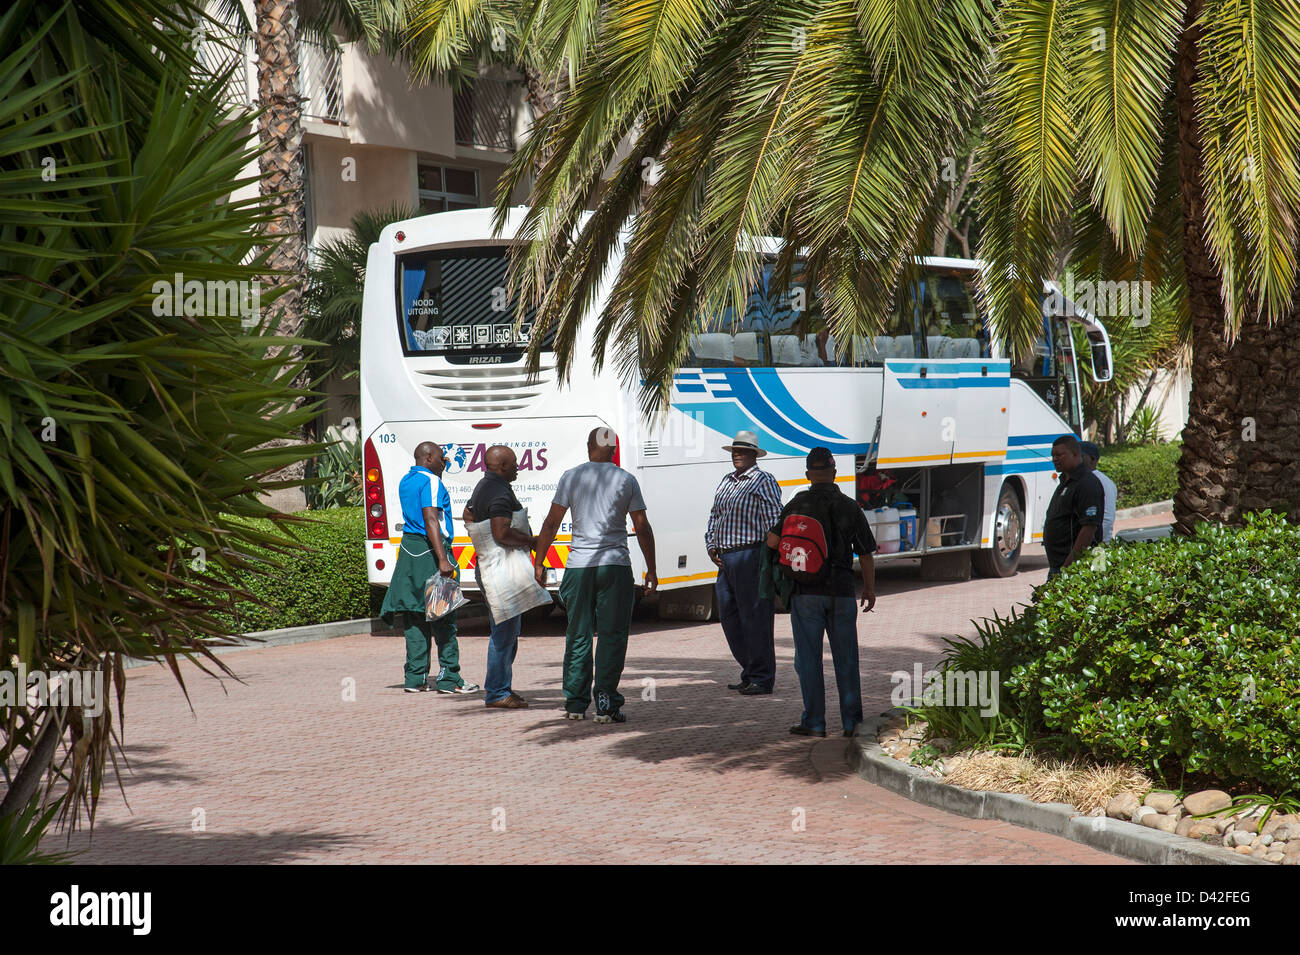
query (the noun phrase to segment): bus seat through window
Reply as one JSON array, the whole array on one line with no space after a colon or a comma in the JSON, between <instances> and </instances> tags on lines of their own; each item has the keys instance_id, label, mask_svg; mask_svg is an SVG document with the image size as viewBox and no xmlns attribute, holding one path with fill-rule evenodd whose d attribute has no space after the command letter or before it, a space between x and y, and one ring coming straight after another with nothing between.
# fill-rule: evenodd
<instances>
[{"instance_id":1,"label":"bus seat through window","mask_svg":"<svg viewBox=\"0 0 1300 955\"><path fill-rule=\"evenodd\" d=\"M761 349L757 332L742 332L735 335L733 340L734 356L735 363L754 366L763 364Z\"/></svg>"},{"instance_id":2,"label":"bus seat through window","mask_svg":"<svg viewBox=\"0 0 1300 955\"><path fill-rule=\"evenodd\" d=\"M690 340L690 352L696 362L705 367L715 367L733 364L734 350L732 335L725 333L706 333L701 335L692 336Z\"/></svg>"}]
</instances>

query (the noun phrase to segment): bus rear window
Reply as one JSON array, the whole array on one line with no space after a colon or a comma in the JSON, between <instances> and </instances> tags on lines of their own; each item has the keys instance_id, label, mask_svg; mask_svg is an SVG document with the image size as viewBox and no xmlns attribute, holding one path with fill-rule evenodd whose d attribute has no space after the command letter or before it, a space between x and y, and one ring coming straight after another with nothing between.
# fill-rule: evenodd
<instances>
[{"instance_id":1,"label":"bus rear window","mask_svg":"<svg viewBox=\"0 0 1300 955\"><path fill-rule=\"evenodd\" d=\"M521 353L531 343L534 309L529 308L516 328L519 315L516 300L507 296L507 250L504 246L409 253L398 257L398 329L406 356ZM550 339L542 347L551 347Z\"/></svg>"}]
</instances>

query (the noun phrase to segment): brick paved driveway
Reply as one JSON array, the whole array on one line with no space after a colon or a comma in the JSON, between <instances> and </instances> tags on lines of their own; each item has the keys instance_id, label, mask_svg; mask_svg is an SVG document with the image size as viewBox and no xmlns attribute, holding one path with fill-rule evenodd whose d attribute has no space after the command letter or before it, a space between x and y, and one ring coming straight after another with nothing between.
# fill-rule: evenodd
<instances>
[{"instance_id":1,"label":"brick paved driveway","mask_svg":"<svg viewBox=\"0 0 1300 955\"><path fill-rule=\"evenodd\" d=\"M220 683L185 667L193 713L168 672L154 666L130 671L125 742L133 771L124 777L129 812L116 788L106 786L93 839L80 832L71 841L85 863L443 862L1101 863L1122 861L1072 842L992 821L970 820L925 807L863 782L846 769L844 739L809 741L787 735L800 710L788 616L777 616L778 685L772 696L742 698L724 688L738 676L718 626L637 622L623 682L629 722L617 727L560 719L561 622L556 618L524 636L515 669L515 688L535 704L526 711L486 711L480 698L401 693L402 640L366 635L236 653L224 657L243 681ZM869 714L889 707L889 672L937 661L946 635L971 632L970 618L1023 601L1046 574L1041 548L1032 548L1018 577L932 585L920 580L914 565L881 570L878 609L861 627L863 684ZM481 682L486 649L484 622L465 625L460 646L469 679ZM827 654L828 713L837 713ZM653 681L654 700L642 699L643 681ZM343 700L348 681L355 681L355 701Z\"/></svg>"}]
</instances>

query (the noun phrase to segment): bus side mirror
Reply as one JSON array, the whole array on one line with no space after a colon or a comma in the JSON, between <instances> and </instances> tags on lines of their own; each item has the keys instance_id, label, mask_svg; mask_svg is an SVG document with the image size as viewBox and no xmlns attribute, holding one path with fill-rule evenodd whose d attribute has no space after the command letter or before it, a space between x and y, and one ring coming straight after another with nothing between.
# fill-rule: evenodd
<instances>
[{"instance_id":1,"label":"bus side mirror","mask_svg":"<svg viewBox=\"0 0 1300 955\"><path fill-rule=\"evenodd\" d=\"M1112 377L1111 352L1107 341L1091 341L1092 374L1095 381L1101 383L1110 381Z\"/></svg>"}]
</instances>

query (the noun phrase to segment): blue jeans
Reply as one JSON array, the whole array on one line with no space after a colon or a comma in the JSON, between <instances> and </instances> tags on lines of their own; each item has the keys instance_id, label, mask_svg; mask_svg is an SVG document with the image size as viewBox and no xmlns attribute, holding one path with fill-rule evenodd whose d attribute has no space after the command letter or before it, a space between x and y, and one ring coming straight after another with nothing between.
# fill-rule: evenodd
<instances>
[{"instance_id":1,"label":"blue jeans","mask_svg":"<svg viewBox=\"0 0 1300 955\"><path fill-rule=\"evenodd\" d=\"M774 608L771 600L760 598L758 594L761 560L761 544L751 548L722 555L716 586L720 621L731 653L741 667L741 683L754 683L769 690L774 686L775 658L773 627Z\"/></svg>"},{"instance_id":2,"label":"blue jeans","mask_svg":"<svg viewBox=\"0 0 1300 955\"><path fill-rule=\"evenodd\" d=\"M791 599L791 617L795 654L794 665L799 680L803 703L800 724L808 729L824 733L826 726L822 641L824 632L829 642L839 698L841 722L845 732L851 732L863 719L856 626L856 598L795 594Z\"/></svg>"},{"instance_id":3,"label":"blue jeans","mask_svg":"<svg viewBox=\"0 0 1300 955\"><path fill-rule=\"evenodd\" d=\"M522 617L518 615L498 623L491 616L490 611L491 631L487 657L485 683L485 703L492 703L509 696L511 692L512 666L517 652Z\"/></svg>"}]
</instances>

